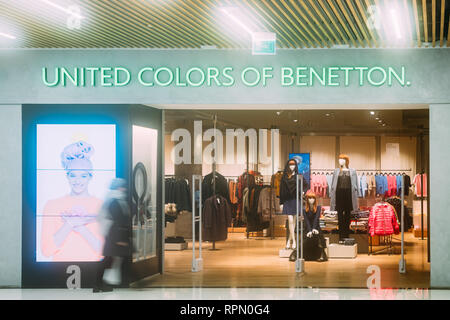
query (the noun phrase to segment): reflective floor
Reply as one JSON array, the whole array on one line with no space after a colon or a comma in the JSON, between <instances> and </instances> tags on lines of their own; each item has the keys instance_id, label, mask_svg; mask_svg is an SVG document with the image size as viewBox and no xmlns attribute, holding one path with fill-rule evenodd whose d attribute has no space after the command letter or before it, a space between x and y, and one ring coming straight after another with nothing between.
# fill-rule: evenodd
<instances>
[{"instance_id":1,"label":"reflective floor","mask_svg":"<svg viewBox=\"0 0 450 320\"><path fill-rule=\"evenodd\" d=\"M426 240L419 240L410 233L405 234L405 244L406 274L399 274L400 248L400 242L395 240L395 254L382 253L374 255L360 254L354 259L331 259L327 262L305 261L305 274L296 274L295 263L286 258L279 258L279 249L285 247L285 239L251 238L247 239L245 233L230 233L227 240L216 243L216 250L210 250L212 243L204 243L202 252L203 264L203 272L191 273L192 263L191 242L187 251L165 251L165 274L140 281L136 284L141 288L251 288L352 288L359 289L368 287L367 282L372 271L368 272L368 268L379 267L380 288L430 288L430 265L427 261Z\"/></svg>"},{"instance_id":2,"label":"reflective floor","mask_svg":"<svg viewBox=\"0 0 450 320\"><path fill-rule=\"evenodd\" d=\"M0 289L0 300L450 300L450 290L414 289L403 290L389 289L330 289L296 288L277 289L273 288L147 288L145 289L116 289L112 292L104 293L92 293L92 290L86 289L71 290L65 289Z\"/></svg>"}]
</instances>

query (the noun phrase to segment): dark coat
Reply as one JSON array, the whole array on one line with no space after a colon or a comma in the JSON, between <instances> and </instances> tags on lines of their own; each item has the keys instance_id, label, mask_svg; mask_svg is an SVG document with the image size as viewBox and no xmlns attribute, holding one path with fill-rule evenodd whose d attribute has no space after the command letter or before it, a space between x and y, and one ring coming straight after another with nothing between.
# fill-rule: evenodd
<instances>
[{"instance_id":1,"label":"dark coat","mask_svg":"<svg viewBox=\"0 0 450 320\"><path fill-rule=\"evenodd\" d=\"M219 195L209 197L205 202L202 211L202 236L203 240L208 241L222 241L227 239L228 229L231 223L231 206L227 200L223 197Z\"/></svg>"},{"instance_id":2,"label":"dark coat","mask_svg":"<svg viewBox=\"0 0 450 320\"><path fill-rule=\"evenodd\" d=\"M190 189L188 184L185 179L180 179L170 178L165 180L165 204L171 203L175 203L177 207L177 211L192 211L192 202Z\"/></svg>"},{"instance_id":3,"label":"dark coat","mask_svg":"<svg viewBox=\"0 0 450 320\"><path fill-rule=\"evenodd\" d=\"M228 184L226 178L217 172L215 174L215 194L224 197L230 203L230 198ZM210 173L203 178L202 185L202 201L203 203L214 194L213 173Z\"/></svg>"},{"instance_id":4,"label":"dark coat","mask_svg":"<svg viewBox=\"0 0 450 320\"><path fill-rule=\"evenodd\" d=\"M320 222L321 206L317 206L316 212L312 212L312 211L307 212L305 208L304 210L304 214L305 228L306 233L310 232L314 229L315 229L320 232L321 231L320 226Z\"/></svg>"},{"instance_id":5,"label":"dark coat","mask_svg":"<svg viewBox=\"0 0 450 320\"><path fill-rule=\"evenodd\" d=\"M290 172L289 165L290 160L288 160L286 164L280 184L280 204L284 204L287 201L291 200L295 200L296 196L296 181L298 173L298 166L295 166L294 172L296 173L289 178L288 173ZM303 182L303 191L305 192L309 189L309 185L307 181L304 176L302 176ZM299 194L299 199L302 199L302 195ZM300 181L299 183L299 190L300 188Z\"/></svg>"},{"instance_id":6,"label":"dark coat","mask_svg":"<svg viewBox=\"0 0 450 320\"><path fill-rule=\"evenodd\" d=\"M113 199L110 203L108 207L108 211L111 218L113 222L106 237L105 238L105 242L103 250L103 255L106 256L122 256L122 257L131 255L131 226L129 212L125 212L117 199ZM127 243L127 246L123 246L117 245L118 242L122 242Z\"/></svg>"}]
</instances>

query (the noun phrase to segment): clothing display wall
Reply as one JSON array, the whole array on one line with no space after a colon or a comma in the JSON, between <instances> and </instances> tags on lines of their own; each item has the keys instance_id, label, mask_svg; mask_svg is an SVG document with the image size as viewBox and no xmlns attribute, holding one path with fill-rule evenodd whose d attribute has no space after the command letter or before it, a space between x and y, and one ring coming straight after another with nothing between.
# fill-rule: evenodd
<instances>
[{"instance_id":1,"label":"clothing display wall","mask_svg":"<svg viewBox=\"0 0 450 320\"><path fill-rule=\"evenodd\" d=\"M335 168L335 160L336 156L335 152L336 146L336 136L302 136L300 139L300 153L311 153L311 169L330 168Z\"/></svg>"},{"instance_id":2,"label":"clothing display wall","mask_svg":"<svg viewBox=\"0 0 450 320\"><path fill-rule=\"evenodd\" d=\"M376 169L376 146L375 137L349 136L340 136L340 148L339 152L345 154L349 156L350 160L349 167L357 169Z\"/></svg>"}]
</instances>

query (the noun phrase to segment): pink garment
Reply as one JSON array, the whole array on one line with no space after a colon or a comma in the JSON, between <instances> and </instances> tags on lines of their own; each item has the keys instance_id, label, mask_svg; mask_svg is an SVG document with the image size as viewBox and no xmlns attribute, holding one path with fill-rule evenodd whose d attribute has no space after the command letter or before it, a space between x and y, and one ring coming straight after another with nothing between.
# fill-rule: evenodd
<instances>
[{"instance_id":1,"label":"pink garment","mask_svg":"<svg viewBox=\"0 0 450 320\"><path fill-rule=\"evenodd\" d=\"M55 244L54 236L57 231L64 225L64 221L62 215L72 214L76 212L82 212L82 214L91 216L95 218L99 211L103 202L102 200L92 196L82 197L76 197L68 195L60 198L48 201L45 205L43 212L42 221L41 244L42 254L48 257L52 257L52 261L66 262L71 261L99 261L102 257L101 252L96 252L84 238L75 231L71 231L60 247ZM87 224L86 228L103 244L104 239L101 235L97 221L94 218L92 222Z\"/></svg>"},{"instance_id":2,"label":"pink garment","mask_svg":"<svg viewBox=\"0 0 450 320\"><path fill-rule=\"evenodd\" d=\"M388 189L387 196L392 197L390 196L395 196L397 192L397 186L396 177L392 175L388 175L387 177L388 181Z\"/></svg>"},{"instance_id":3,"label":"pink garment","mask_svg":"<svg viewBox=\"0 0 450 320\"><path fill-rule=\"evenodd\" d=\"M415 186L415 192L416 196L421 197L422 197L422 189L423 189L423 197L427 197L427 174L423 174L423 188L422 188L421 183L422 183L422 179L420 174L417 174L414 179L413 183Z\"/></svg>"},{"instance_id":4,"label":"pink garment","mask_svg":"<svg viewBox=\"0 0 450 320\"><path fill-rule=\"evenodd\" d=\"M378 235L385 235L398 234L399 230L399 226L395 215L395 211L393 207L388 203L385 202L375 203L370 212L369 219L369 233L371 236Z\"/></svg>"},{"instance_id":5,"label":"pink garment","mask_svg":"<svg viewBox=\"0 0 450 320\"><path fill-rule=\"evenodd\" d=\"M322 197L326 197L327 196L327 192L328 186L327 180L325 175L322 175L320 176L321 178L322 193Z\"/></svg>"}]
</instances>

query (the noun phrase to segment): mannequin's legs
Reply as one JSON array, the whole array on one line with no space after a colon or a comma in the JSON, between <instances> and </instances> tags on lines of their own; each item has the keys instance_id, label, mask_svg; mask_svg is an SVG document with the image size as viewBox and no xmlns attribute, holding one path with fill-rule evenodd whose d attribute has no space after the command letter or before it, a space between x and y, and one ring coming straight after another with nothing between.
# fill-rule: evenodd
<instances>
[{"instance_id":1,"label":"mannequin's legs","mask_svg":"<svg viewBox=\"0 0 450 320\"><path fill-rule=\"evenodd\" d=\"M289 248L296 249L295 230L295 216L291 215L288 215L289 236L286 246L286 248ZM291 240L292 242L292 246L290 246Z\"/></svg>"}]
</instances>

